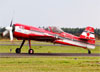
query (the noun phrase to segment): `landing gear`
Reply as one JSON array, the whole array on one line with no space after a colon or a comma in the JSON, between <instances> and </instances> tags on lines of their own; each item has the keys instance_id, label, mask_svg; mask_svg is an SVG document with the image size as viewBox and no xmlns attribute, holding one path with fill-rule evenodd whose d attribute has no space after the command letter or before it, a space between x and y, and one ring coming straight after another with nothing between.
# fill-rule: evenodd
<instances>
[{"instance_id":1,"label":"landing gear","mask_svg":"<svg viewBox=\"0 0 100 72\"><path fill-rule=\"evenodd\" d=\"M16 48L15 52L16 50L16 54L17 52L18 54L21 53L21 49L23 46L25 42L25 40L23 40L21 46L20 44L20 48ZM28 40L29 44L29 49L28 53L30 54L34 54L34 50L31 48L31 44L30 40Z\"/></svg>"},{"instance_id":2,"label":"landing gear","mask_svg":"<svg viewBox=\"0 0 100 72\"><path fill-rule=\"evenodd\" d=\"M91 52L88 48L88 54L91 54Z\"/></svg>"},{"instance_id":3,"label":"landing gear","mask_svg":"<svg viewBox=\"0 0 100 72\"><path fill-rule=\"evenodd\" d=\"M21 46L20 44L20 48L16 48L15 52L17 53L21 53L21 49L23 46L25 42L25 40L23 40Z\"/></svg>"},{"instance_id":4,"label":"landing gear","mask_svg":"<svg viewBox=\"0 0 100 72\"><path fill-rule=\"evenodd\" d=\"M30 54L34 54L34 50L31 48L31 44L30 40L28 40L29 44L29 49L28 53Z\"/></svg>"}]
</instances>

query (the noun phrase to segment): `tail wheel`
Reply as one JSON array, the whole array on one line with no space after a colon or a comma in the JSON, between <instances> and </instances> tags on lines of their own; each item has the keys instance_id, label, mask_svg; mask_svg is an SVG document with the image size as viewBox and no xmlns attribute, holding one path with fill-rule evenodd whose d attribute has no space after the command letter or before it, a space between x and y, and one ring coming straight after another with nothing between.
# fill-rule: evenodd
<instances>
[{"instance_id":1,"label":"tail wheel","mask_svg":"<svg viewBox=\"0 0 100 72\"><path fill-rule=\"evenodd\" d=\"M34 54L34 50L33 49L29 49L28 53L30 54Z\"/></svg>"},{"instance_id":2,"label":"tail wheel","mask_svg":"<svg viewBox=\"0 0 100 72\"><path fill-rule=\"evenodd\" d=\"M21 53L21 49L20 48L16 48L15 52L16 50L16 53Z\"/></svg>"}]
</instances>

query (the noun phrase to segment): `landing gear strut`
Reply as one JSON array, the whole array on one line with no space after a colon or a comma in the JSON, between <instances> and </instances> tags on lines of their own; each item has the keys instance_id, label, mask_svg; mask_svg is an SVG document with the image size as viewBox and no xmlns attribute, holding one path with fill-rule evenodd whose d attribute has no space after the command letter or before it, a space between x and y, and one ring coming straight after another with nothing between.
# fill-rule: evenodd
<instances>
[{"instance_id":1,"label":"landing gear strut","mask_svg":"<svg viewBox=\"0 0 100 72\"><path fill-rule=\"evenodd\" d=\"M16 48L15 52L16 50L16 53L21 53L21 49L23 46L25 42L25 40L23 40L21 46L20 44L20 48Z\"/></svg>"},{"instance_id":2,"label":"landing gear strut","mask_svg":"<svg viewBox=\"0 0 100 72\"><path fill-rule=\"evenodd\" d=\"M91 52L88 48L88 54L91 54Z\"/></svg>"},{"instance_id":3,"label":"landing gear strut","mask_svg":"<svg viewBox=\"0 0 100 72\"><path fill-rule=\"evenodd\" d=\"M31 44L30 40L28 40L29 44L29 49L28 53L31 54L35 53L33 52L35 51L31 48Z\"/></svg>"}]
</instances>

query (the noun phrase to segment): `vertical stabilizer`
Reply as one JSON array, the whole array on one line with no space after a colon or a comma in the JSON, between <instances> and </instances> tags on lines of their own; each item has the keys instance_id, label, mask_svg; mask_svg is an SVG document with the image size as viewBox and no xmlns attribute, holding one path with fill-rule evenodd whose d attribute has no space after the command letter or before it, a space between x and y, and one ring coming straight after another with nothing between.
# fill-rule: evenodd
<instances>
[{"instance_id":1,"label":"vertical stabilizer","mask_svg":"<svg viewBox=\"0 0 100 72\"><path fill-rule=\"evenodd\" d=\"M89 26L82 32L81 36L80 34L80 39L89 39L87 40L95 39L94 30L94 28Z\"/></svg>"}]
</instances>

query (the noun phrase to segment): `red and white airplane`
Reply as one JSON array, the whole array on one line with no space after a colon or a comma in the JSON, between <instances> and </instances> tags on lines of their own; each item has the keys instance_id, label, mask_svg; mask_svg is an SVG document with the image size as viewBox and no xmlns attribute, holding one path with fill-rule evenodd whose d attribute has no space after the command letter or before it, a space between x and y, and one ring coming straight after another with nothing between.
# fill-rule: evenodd
<instances>
[{"instance_id":1,"label":"red and white airplane","mask_svg":"<svg viewBox=\"0 0 100 72\"><path fill-rule=\"evenodd\" d=\"M92 54L91 53L90 49L94 49L95 47L95 41L94 28L89 26L87 27L79 37L65 32L59 28L54 26L49 26L48 28L44 29L34 27L21 24L17 23L12 25L12 24L11 22L10 27L5 27L5 31L2 33L4 37L5 36L6 36L9 32L11 41L12 41L14 36L15 38L23 40L22 43L19 48L16 48L16 53L21 53L21 49L23 46L26 40L28 40L29 44L29 49L28 53L30 54L34 53L34 51L31 47L31 42L30 42L31 40L44 41L48 41L53 43L57 43L61 44L68 45L76 46L84 48L88 50L88 54Z\"/></svg>"}]
</instances>

